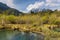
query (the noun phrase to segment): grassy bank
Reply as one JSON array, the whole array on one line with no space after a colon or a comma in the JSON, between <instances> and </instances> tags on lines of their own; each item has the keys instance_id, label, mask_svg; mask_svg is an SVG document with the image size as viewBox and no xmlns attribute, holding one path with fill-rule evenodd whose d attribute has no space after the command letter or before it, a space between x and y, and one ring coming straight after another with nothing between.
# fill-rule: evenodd
<instances>
[{"instance_id":1,"label":"grassy bank","mask_svg":"<svg viewBox=\"0 0 60 40\"><path fill-rule=\"evenodd\" d=\"M5 29L10 30L14 30L15 32L15 30L27 32L30 32L39 33L37 34L41 33L45 36L45 40L56 40L56 39L60 40L60 29L59 31L60 27L60 12L59 11L55 12L57 11L50 13L45 13L41 14L39 11L37 14L26 14L18 16L10 15L8 15L0 14L0 30Z\"/></svg>"}]
</instances>

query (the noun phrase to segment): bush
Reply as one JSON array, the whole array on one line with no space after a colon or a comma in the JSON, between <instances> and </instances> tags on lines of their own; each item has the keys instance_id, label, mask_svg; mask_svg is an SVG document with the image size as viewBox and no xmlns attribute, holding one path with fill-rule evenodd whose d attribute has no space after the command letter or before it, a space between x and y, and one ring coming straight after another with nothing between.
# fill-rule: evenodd
<instances>
[{"instance_id":1,"label":"bush","mask_svg":"<svg viewBox=\"0 0 60 40\"><path fill-rule=\"evenodd\" d=\"M16 24L16 17L12 15L6 17L6 22L8 22L12 24Z\"/></svg>"}]
</instances>

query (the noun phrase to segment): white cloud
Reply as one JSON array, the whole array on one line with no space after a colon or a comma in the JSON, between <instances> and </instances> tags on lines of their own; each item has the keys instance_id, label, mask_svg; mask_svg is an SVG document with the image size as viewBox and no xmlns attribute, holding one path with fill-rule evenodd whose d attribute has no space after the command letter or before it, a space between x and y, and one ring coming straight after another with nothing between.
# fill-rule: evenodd
<instances>
[{"instance_id":1,"label":"white cloud","mask_svg":"<svg viewBox=\"0 0 60 40\"><path fill-rule=\"evenodd\" d=\"M51 7L56 7L60 6L59 2L58 4L59 0L46 0L46 4L44 5Z\"/></svg>"},{"instance_id":2,"label":"white cloud","mask_svg":"<svg viewBox=\"0 0 60 40\"><path fill-rule=\"evenodd\" d=\"M59 7L60 5L60 4L56 3L46 3L45 6L49 7L47 6L52 7Z\"/></svg>"},{"instance_id":3,"label":"white cloud","mask_svg":"<svg viewBox=\"0 0 60 40\"><path fill-rule=\"evenodd\" d=\"M44 0L47 2L41 1L43 2L36 2L33 4L28 5L26 9L28 10L26 11L29 11L33 9L38 9L42 7L48 8L46 7L51 8L59 9L57 8L60 7L60 3L59 5L60 0Z\"/></svg>"},{"instance_id":4,"label":"white cloud","mask_svg":"<svg viewBox=\"0 0 60 40\"><path fill-rule=\"evenodd\" d=\"M51 3L53 1L51 0L46 0L46 2Z\"/></svg>"},{"instance_id":5,"label":"white cloud","mask_svg":"<svg viewBox=\"0 0 60 40\"><path fill-rule=\"evenodd\" d=\"M57 2L60 2L60 0L57 0Z\"/></svg>"},{"instance_id":6,"label":"white cloud","mask_svg":"<svg viewBox=\"0 0 60 40\"><path fill-rule=\"evenodd\" d=\"M15 3L14 5L13 0L0 0L0 2L7 4L8 6L14 8L15 7Z\"/></svg>"},{"instance_id":7,"label":"white cloud","mask_svg":"<svg viewBox=\"0 0 60 40\"><path fill-rule=\"evenodd\" d=\"M15 5L15 3L14 5L13 0L7 0L6 2L8 6L13 7L14 9Z\"/></svg>"},{"instance_id":8,"label":"white cloud","mask_svg":"<svg viewBox=\"0 0 60 40\"><path fill-rule=\"evenodd\" d=\"M60 2L60 0L46 0L46 2L51 3L55 3L58 2L56 3Z\"/></svg>"},{"instance_id":9,"label":"white cloud","mask_svg":"<svg viewBox=\"0 0 60 40\"><path fill-rule=\"evenodd\" d=\"M44 4L44 2L36 2L33 4L28 5L27 10L29 11L33 9L37 9L43 6Z\"/></svg>"}]
</instances>

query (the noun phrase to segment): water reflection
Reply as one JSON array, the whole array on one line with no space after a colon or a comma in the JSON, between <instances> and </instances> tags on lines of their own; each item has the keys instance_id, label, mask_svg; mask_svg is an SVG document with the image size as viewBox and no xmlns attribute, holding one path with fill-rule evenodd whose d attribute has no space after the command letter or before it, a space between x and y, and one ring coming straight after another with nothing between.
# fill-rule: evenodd
<instances>
[{"instance_id":1,"label":"water reflection","mask_svg":"<svg viewBox=\"0 0 60 40\"><path fill-rule=\"evenodd\" d=\"M0 31L0 40L44 40L44 36L40 34L32 33L31 32L29 33L22 32L16 31L9 31L3 30L5 31Z\"/></svg>"}]
</instances>

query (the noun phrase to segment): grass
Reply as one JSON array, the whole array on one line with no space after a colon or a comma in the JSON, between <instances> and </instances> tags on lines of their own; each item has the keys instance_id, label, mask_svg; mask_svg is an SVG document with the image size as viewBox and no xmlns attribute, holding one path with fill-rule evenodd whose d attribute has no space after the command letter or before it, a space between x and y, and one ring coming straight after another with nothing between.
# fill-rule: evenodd
<instances>
[{"instance_id":1,"label":"grass","mask_svg":"<svg viewBox=\"0 0 60 40\"><path fill-rule=\"evenodd\" d=\"M0 29L14 30L22 31L26 32L27 31L37 33L41 33L45 36L45 40L53 40L57 39L60 40L60 32L57 31L60 29L60 24L59 26L60 22L60 16L58 16L58 14L54 13L49 14L51 15L47 15L47 13L44 15L42 15L38 13L36 14L28 14L19 16L9 15L4 15L0 14ZM60 15L60 14L59 14L59 15Z\"/></svg>"}]
</instances>

